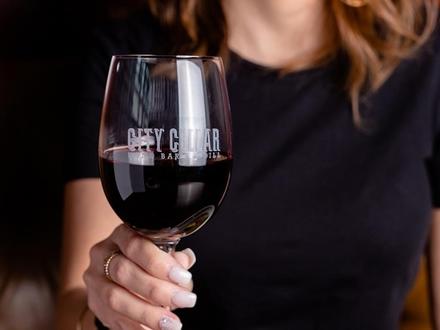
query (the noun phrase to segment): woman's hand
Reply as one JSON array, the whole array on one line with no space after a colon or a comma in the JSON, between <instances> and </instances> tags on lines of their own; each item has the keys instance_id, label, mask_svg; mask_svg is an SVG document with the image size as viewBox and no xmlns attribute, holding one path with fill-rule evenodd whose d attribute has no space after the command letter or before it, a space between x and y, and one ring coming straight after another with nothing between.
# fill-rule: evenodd
<instances>
[{"instance_id":1,"label":"woman's hand","mask_svg":"<svg viewBox=\"0 0 440 330\"><path fill-rule=\"evenodd\" d=\"M89 307L104 325L112 329L130 330L135 329L170 330L181 329L180 319L170 311L177 308L186 308L193 307L196 302L196 296L192 291L192 276L187 270L195 263L195 254L189 249L179 252L168 254L157 247L149 240L139 235L124 225L119 225L109 237L92 248L90 254L91 262L83 277L87 287ZM112 281L107 278L104 273L104 264L107 257L117 250L121 252L110 261L109 272Z\"/></svg>"}]
</instances>

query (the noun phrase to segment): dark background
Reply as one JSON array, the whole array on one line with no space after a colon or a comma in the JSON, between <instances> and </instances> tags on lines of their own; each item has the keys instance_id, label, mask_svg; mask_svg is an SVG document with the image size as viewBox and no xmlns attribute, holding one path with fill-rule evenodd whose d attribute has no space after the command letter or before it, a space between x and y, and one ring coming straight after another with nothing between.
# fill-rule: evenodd
<instances>
[{"instance_id":1,"label":"dark background","mask_svg":"<svg viewBox=\"0 0 440 330\"><path fill-rule=\"evenodd\" d=\"M67 0L0 0L0 205L0 330L48 330L57 278L60 244L63 180L63 163L69 161L69 151L64 149L64 141L67 134L65 127L73 111L81 81L81 67L84 55L87 51L88 39L95 27L105 21L122 18L143 4L139 1Z\"/></svg>"}]
</instances>

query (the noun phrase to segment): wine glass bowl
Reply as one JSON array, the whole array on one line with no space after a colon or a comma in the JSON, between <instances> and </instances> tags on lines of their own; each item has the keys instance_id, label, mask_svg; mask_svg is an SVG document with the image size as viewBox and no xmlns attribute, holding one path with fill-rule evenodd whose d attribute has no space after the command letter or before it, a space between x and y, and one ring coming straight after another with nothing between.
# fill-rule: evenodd
<instances>
[{"instance_id":1,"label":"wine glass bowl","mask_svg":"<svg viewBox=\"0 0 440 330\"><path fill-rule=\"evenodd\" d=\"M114 211L129 226L152 240L163 249L171 250L181 238L198 230L215 212L223 199L230 180L232 161L231 120L223 66L220 58L205 56L177 56L126 55L112 57L101 118L99 142L99 160L101 181L107 198Z\"/></svg>"}]
</instances>

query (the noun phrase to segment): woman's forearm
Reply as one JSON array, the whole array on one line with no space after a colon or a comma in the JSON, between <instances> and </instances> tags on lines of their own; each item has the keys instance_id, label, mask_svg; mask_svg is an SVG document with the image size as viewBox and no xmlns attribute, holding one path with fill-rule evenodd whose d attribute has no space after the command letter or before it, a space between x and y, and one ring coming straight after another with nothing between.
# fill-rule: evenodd
<instances>
[{"instance_id":1,"label":"woman's forearm","mask_svg":"<svg viewBox=\"0 0 440 330\"><path fill-rule=\"evenodd\" d=\"M78 322L82 322L82 330L94 330L93 319L88 312L84 312L87 305L87 297L83 275L89 263L89 252L92 246L107 236L120 222L106 201L99 179L85 179L71 182L66 185L65 192L64 223L62 257L56 319L56 330L79 330Z\"/></svg>"},{"instance_id":2,"label":"woman's forearm","mask_svg":"<svg viewBox=\"0 0 440 330\"><path fill-rule=\"evenodd\" d=\"M56 318L55 322L56 326L56 330L77 330L82 328L77 325L84 323L83 322L87 305L87 300L85 288L77 288L60 294L57 301ZM81 330L90 330L84 326Z\"/></svg>"}]
</instances>

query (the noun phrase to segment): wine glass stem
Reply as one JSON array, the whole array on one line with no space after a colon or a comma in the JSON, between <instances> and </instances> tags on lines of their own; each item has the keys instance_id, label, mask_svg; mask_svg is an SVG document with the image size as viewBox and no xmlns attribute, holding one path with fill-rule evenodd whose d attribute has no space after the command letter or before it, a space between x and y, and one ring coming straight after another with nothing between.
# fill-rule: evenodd
<instances>
[{"instance_id":1,"label":"wine glass stem","mask_svg":"<svg viewBox=\"0 0 440 330\"><path fill-rule=\"evenodd\" d=\"M176 247L180 240L181 239L178 239L174 240L161 240L153 241L157 247L158 247L162 250L168 253L170 253L174 252Z\"/></svg>"}]
</instances>

